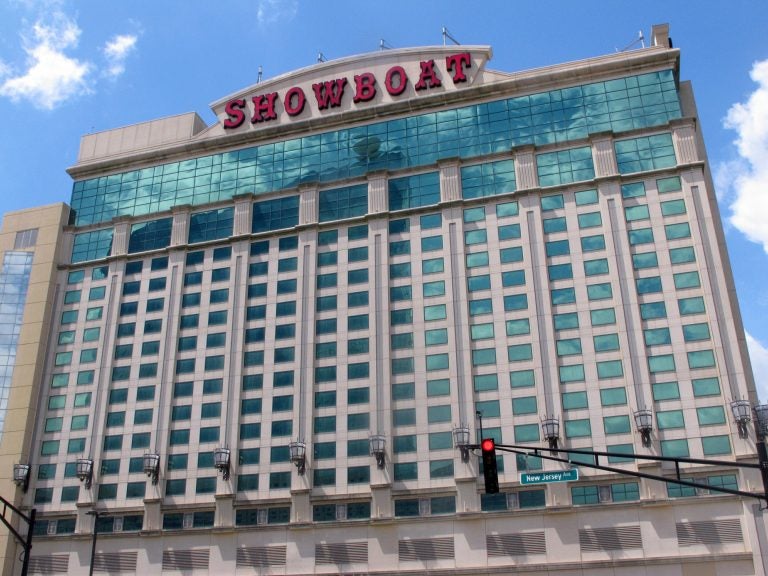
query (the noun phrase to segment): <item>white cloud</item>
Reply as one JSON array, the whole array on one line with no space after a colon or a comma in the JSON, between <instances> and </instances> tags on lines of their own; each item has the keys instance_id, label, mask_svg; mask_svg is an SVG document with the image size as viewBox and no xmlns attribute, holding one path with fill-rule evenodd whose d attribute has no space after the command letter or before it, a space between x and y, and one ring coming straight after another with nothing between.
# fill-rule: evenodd
<instances>
[{"instance_id":1,"label":"white cloud","mask_svg":"<svg viewBox=\"0 0 768 576\"><path fill-rule=\"evenodd\" d=\"M257 10L257 20L260 25L266 25L275 23L280 20L291 20L296 14L298 10L298 4L297 0L259 0Z\"/></svg>"},{"instance_id":2,"label":"white cloud","mask_svg":"<svg viewBox=\"0 0 768 576\"><path fill-rule=\"evenodd\" d=\"M90 92L88 78L92 65L69 56L65 52L77 46L81 31L75 22L59 11L49 16L50 23L36 22L33 27L31 37L24 39L24 49L27 54L26 69L19 74L13 72L8 65L3 66L6 78L0 86L0 95L8 97L13 101L28 100L37 108L50 110L72 97Z\"/></svg>"},{"instance_id":3,"label":"white cloud","mask_svg":"<svg viewBox=\"0 0 768 576\"><path fill-rule=\"evenodd\" d=\"M768 403L768 348L749 334L750 333L746 333L746 337L754 376L758 395L760 399L760 403Z\"/></svg>"},{"instance_id":4,"label":"white cloud","mask_svg":"<svg viewBox=\"0 0 768 576\"><path fill-rule=\"evenodd\" d=\"M109 77L115 78L121 75L125 70L125 60L130 53L135 49L137 41L137 36L125 34L115 36L105 44L103 51L108 64L105 74Z\"/></svg>"},{"instance_id":5,"label":"white cloud","mask_svg":"<svg viewBox=\"0 0 768 576\"><path fill-rule=\"evenodd\" d=\"M765 192L768 187L768 59L754 64L749 76L758 86L745 101L734 104L729 110L724 123L725 127L734 130L738 136L734 142L739 158L720 165L715 173L718 184L732 190L734 197L731 207L730 223L747 236L749 240L763 245L764 250L768 253L768 227L764 224L768 218L768 196Z\"/></svg>"}]
</instances>

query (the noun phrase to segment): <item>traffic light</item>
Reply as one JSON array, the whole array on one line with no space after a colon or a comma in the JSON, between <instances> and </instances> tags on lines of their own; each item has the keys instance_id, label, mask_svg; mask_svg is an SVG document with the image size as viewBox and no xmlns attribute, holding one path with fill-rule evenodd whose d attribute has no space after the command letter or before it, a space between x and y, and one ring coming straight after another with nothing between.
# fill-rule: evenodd
<instances>
[{"instance_id":1,"label":"traffic light","mask_svg":"<svg viewBox=\"0 0 768 576\"><path fill-rule=\"evenodd\" d=\"M495 443L494 439L490 438L486 438L481 441L482 460L485 485L485 490L486 494L495 494L499 492L499 487Z\"/></svg>"}]
</instances>

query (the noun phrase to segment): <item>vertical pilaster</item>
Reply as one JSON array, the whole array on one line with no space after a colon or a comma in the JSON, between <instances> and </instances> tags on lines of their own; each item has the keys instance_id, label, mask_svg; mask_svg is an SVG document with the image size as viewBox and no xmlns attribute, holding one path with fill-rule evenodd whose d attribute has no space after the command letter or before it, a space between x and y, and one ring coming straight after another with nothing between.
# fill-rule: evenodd
<instances>
[{"instance_id":1,"label":"vertical pilaster","mask_svg":"<svg viewBox=\"0 0 768 576\"><path fill-rule=\"evenodd\" d=\"M128 247L130 232L130 219L127 217L121 217L115 220L111 253L112 256L124 255L128 253Z\"/></svg>"},{"instance_id":2,"label":"vertical pilaster","mask_svg":"<svg viewBox=\"0 0 768 576\"><path fill-rule=\"evenodd\" d=\"M386 172L376 172L368 175L368 214L374 214L383 213L388 210L387 180L387 176Z\"/></svg>"},{"instance_id":3,"label":"vertical pilaster","mask_svg":"<svg viewBox=\"0 0 768 576\"><path fill-rule=\"evenodd\" d=\"M187 244L189 231L189 219L191 211L191 205L180 205L182 206L177 206L172 209L173 219L171 238L171 246L178 246Z\"/></svg>"},{"instance_id":4,"label":"vertical pilaster","mask_svg":"<svg viewBox=\"0 0 768 576\"><path fill-rule=\"evenodd\" d=\"M459 160L453 158L445 160L439 162L440 178L441 201L446 202L458 200L462 197L460 173Z\"/></svg>"},{"instance_id":5,"label":"vertical pilaster","mask_svg":"<svg viewBox=\"0 0 768 576\"><path fill-rule=\"evenodd\" d=\"M319 199L319 192L316 185L314 186L302 187L300 190L300 198L299 221L300 225L314 224L318 222L319 216L319 211L318 207Z\"/></svg>"},{"instance_id":6,"label":"vertical pilaster","mask_svg":"<svg viewBox=\"0 0 768 576\"><path fill-rule=\"evenodd\" d=\"M678 164L686 164L696 162L700 160L696 144L696 128L694 118L682 118L684 119L675 120L670 123L672 130L673 143Z\"/></svg>"},{"instance_id":7,"label":"vertical pilaster","mask_svg":"<svg viewBox=\"0 0 768 576\"><path fill-rule=\"evenodd\" d=\"M610 133L601 133L590 136L595 175L596 178L603 178L617 175L618 171L613 144L613 140Z\"/></svg>"},{"instance_id":8,"label":"vertical pilaster","mask_svg":"<svg viewBox=\"0 0 768 576\"><path fill-rule=\"evenodd\" d=\"M524 190L538 188L538 181L535 161L534 150L533 146L525 146L515 150L514 157L516 180L518 190Z\"/></svg>"},{"instance_id":9,"label":"vertical pilaster","mask_svg":"<svg viewBox=\"0 0 768 576\"><path fill-rule=\"evenodd\" d=\"M250 234L252 227L252 214L253 196L249 194L234 196L234 216L233 237Z\"/></svg>"}]
</instances>

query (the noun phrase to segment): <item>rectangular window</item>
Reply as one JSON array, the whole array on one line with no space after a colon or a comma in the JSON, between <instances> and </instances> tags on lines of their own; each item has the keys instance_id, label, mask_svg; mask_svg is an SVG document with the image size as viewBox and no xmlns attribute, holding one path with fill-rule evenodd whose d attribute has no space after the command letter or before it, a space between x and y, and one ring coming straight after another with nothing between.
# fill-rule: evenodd
<instances>
[{"instance_id":1,"label":"rectangular window","mask_svg":"<svg viewBox=\"0 0 768 576\"><path fill-rule=\"evenodd\" d=\"M436 258L432 259L428 259L422 260L422 274L426 275L429 274L440 273L444 271L444 262L443 258Z\"/></svg>"},{"instance_id":2,"label":"rectangular window","mask_svg":"<svg viewBox=\"0 0 768 576\"><path fill-rule=\"evenodd\" d=\"M646 193L645 186L643 182L637 182L633 183L623 184L621 188L622 199L632 198L645 197Z\"/></svg>"},{"instance_id":3,"label":"rectangular window","mask_svg":"<svg viewBox=\"0 0 768 576\"><path fill-rule=\"evenodd\" d=\"M548 153L536 154L537 172L540 186L544 187L561 185L586 180L594 179L594 168L591 149L588 145L584 147L575 148ZM553 197L542 197L542 211L544 211L544 199Z\"/></svg>"},{"instance_id":4,"label":"rectangular window","mask_svg":"<svg viewBox=\"0 0 768 576\"><path fill-rule=\"evenodd\" d=\"M607 259L597 259L593 260L588 260L583 262L584 268L584 272L586 277L606 274L609 272L609 268Z\"/></svg>"},{"instance_id":5,"label":"rectangular window","mask_svg":"<svg viewBox=\"0 0 768 576\"><path fill-rule=\"evenodd\" d=\"M678 264L691 263L696 261L695 251L693 247L688 246L688 247L673 248L669 250L671 264L675 265Z\"/></svg>"},{"instance_id":6,"label":"rectangular window","mask_svg":"<svg viewBox=\"0 0 768 576\"><path fill-rule=\"evenodd\" d=\"M625 220L628 222L650 219L649 209L647 205L639 205L633 206L625 207Z\"/></svg>"},{"instance_id":7,"label":"rectangular window","mask_svg":"<svg viewBox=\"0 0 768 576\"><path fill-rule=\"evenodd\" d=\"M644 253L640 253L632 255L633 267L636 270L658 267L658 258L656 252L648 252Z\"/></svg>"},{"instance_id":8,"label":"rectangular window","mask_svg":"<svg viewBox=\"0 0 768 576\"><path fill-rule=\"evenodd\" d=\"M570 253L569 241L567 240L562 240L552 241L546 242L545 247L545 252L547 257L554 257L564 255L569 255Z\"/></svg>"},{"instance_id":9,"label":"rectangular window","mask_svg":"<svg viewBox=\"0 0 768 576\"><path fill-rule=\"evenodd\" d=\"M661 202L661 209L663 217L684 214L686 213L686 209L685 202L682 198L678 200L672 200L664 202Z\"/></svg>"},{"instance_id":10,"label":"rectangular window","mask_svg":"<svg viewBox=\"0 0 768 576\"><path fill-rule=\"evenodd\" d=\"M676 370L674 357L671 353L666 355L648 356L647 358L650 372L652 373L671 372Z\"/></svg>"},{"instance_id":11,"label":"rectangular window","mask_svg":"<svg viewBox=\"0 0 768 576\"><path fill-rule=\"evenodd\" d=\"M686 222L681 223L665 225L665 233L666 239L670 241L679 239L690 238L691 234L690 225Z\"/></svg>"},{"instance_id":12,"label":"rectangular window","mask_svg":"<svg viewBox=\"0 0 768 576\"><path fill-rule=\"evenodd\" d=\"M550 291L552 305L558 305L575 303L576 300L574 288L564 288L560 289L555 289Z\"/></svg>"},{"instance_id":13,"label":"rectangular window","mask_svg":"<svg viewBox=\"0 0 768 576\"><path fill-rule=\"evenodd\" d=\"M578 206L594 204L598 203L598 192L594 189L575 192L574 196L576 205Z\"/></svg>"},{"instance_id":14,"label":"rectangular window","mask_svg":"<svg viewBox=\"0 0 768 576\"><path fill-rule=\"evenodd\" d=\"M564 420L565 434L566 438L591 437L591 430L590 421L587 417L586 419Z\"/></svg>"},{"instance_id":15,"label":"rectangular window","mask_svg":"<svg viewBox=\"0 0 768 576\"><path fill-rule=\"evenodd\" d=\"M695 397L702 397L720 395L720 389L718 377L712 377L710 378L701 378L692 380L693 391Z\"/></svg>"},{"instance_id":16,"label":"rectangular window","mask_svg":"<svg viewBox=\"0 0 768 576\"><path fill-rule=\"evenodd\" d=\"M681 316L705 313L705 305L703 297L694 297L679 299L678 304L679 311Z\"/></svg>"},{"instance_id":17,"label":"rectangular window","mask_svg":"<svg viewBox=\"0 0 768 576\"><path fill-rule=\"evenodd\" d=\"M583 409L588 407L588 400L586 392L582 391L578 391L574 392L561 393L561 399L563 410ZM515 400L513 398L513 411L514 409L514 404Z\"/></svg>"},{"instance_id":18,"label":"rectangular window","mask_svg":"<svg viewBox=\"0 0 768 576\"><path fill-rule=\"evenodd\" d=\"M425 252L441 250L443 247L443 240L442 236L429 236L421 238L421 251Z\"/></svg>"},{"instance_id":19,"label":"rectangular window","mask_svg":"<svg viewBox=\"0 0 768 576\"><path fill-rule=\"evenodd\" d=\"M637 229L629 230L628 233L629 241L630 245L638 245L650 243L654 242L653 230L650 228L641 228Z\"/></svg>"},{"instance_id":20,"label":"rectangular window","mask_svg":"<svg viewBox=\"0 0 768 576\"><path fill-rule=\"evenodd\" d=\"M590 228L594 227L598 227L602 225L602 220L600 212L591 212L589 213L583 213L578 215L578 221L580 229Z\"/></svg>"},{"instance_id":21,"label":"rectangular window","mask_svg":"<svg viewBox=\"0 0 768 576\"><path fill-rule=\"evenodd\" d=\"M608 416L603 418L604 433L607 435L620 434L627 434L631 432L629 415L620 415L618 416Z\"/></svg>"},{"instance_id":22,"label":"rectangular window","mask_svg":"<svg viewBox=\"0 0 768 576\"><path fill-rule=\"evenodd\" d=\"M425 174L389 179L388 184L389 210L392 211L436 204L440 202L439 172L431 172Z\"/></svg>"},{"instance_id":23,"label":"rectangular window","mask_svg":"<svg viewBox=\"0 0 768 576\"><path fill-rule=\"evenodd\" d=\"M593 301L612 298L612 288L610 283L603 283L599 284L587 285L587 293L589 301Z\"/></svg>"},{"instance_id":24,"label":"rectangular window","mask_svg":"<svg viewBox=\"0 0 768 576\"><path fill-rule=\"evenodd\" d=\"M506 248L499 249L500 260L502 264L509 263L514 263L523 261L523 254L522 247L510 247Z\"/></svg>"},{"instance_id":25,"label":"rectangular window","mask_svg":"<svg viewBox=\"0 0 768 576\"><path fill-rule=\"evenodd\" d=\"M648 320L660 318L666 318L667 316L665 303L662 301L660 302L655 302L640 304L640 308L641 318L644 320Z\"/></svg>"},{"instance_id":26,"label":"rectangular window","mask_svg":"<svg viewBox=\"0 0 768 576\"><path fill-rule=\"evenodd\" d=\"M673 275L674 283L676 289L680 290L700 287L701 285L700 278L698 272L694 271L692 272L678 273Z\"/></svg>"},{"instance_id":27,"label":"rectangular window","mask_svg":"<svg viewBox=\"0 0 768 576\"><path fill-rule=\"evenodd\" d=\"M661 383L654 383L652 386L653 397L654 401L675 400L680 398L679 388L677 382L663 382Z\"/></svg>"},{"instance_id":28,"label":"rectangular window","mask_svg":"<svg viewBox=\"0 0 768 576\"><path fill-rule=\"evenodd\" d=\"M677 164L670 132L656 135L614 141L614 145L619 174L633 173L672 167Z\"/></svg>"},{"instance_id":29,"label":"rectangular window","mask_svg":"<svg viewBox=\"0 0 768 576\"><path fill-rule=\"evenodd\" d=\"M712 368L716 366L716 362L713 350L700 350L702 351L687 352L688 364L690 369L695 369Z\"/></svg>"},{"instance_id":30,"label":"rectangular window","mask_svg":"<svg viewBox=\"0 0 768 576\"><path fill-rule=\"evenodd\" d=\"M583 252L589 252L603 250L606 248L605 239L603 234L597 234L599 235L586 236L581 238L581 247Z\"/></svg>"}]
</instances>

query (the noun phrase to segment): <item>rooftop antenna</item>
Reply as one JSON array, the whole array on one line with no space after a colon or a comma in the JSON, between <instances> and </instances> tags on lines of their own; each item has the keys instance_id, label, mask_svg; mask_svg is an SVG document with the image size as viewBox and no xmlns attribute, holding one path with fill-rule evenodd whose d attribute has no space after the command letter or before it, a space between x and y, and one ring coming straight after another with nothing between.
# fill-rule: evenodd
<instances>
[{"instance_id":1,"label":"rooftop antenna","mask_svg":"<svg viewBox=\"0 0 768 576\"><path fill-rule=\"evenodd\" d=\"M326 59L322 52L318 52L317 57L317 62L320 63L326 62Z\"/></svg>"},{"instance_id":2,"label":"rooftop antenna","mask_svg":"<svg viewBox=\"0 0 768 576\"><path fill-rule=\"evenodd\" d=\"M260 83L261 83L263 74L262 64L258 66L257 84Z\"/></svg>"},{"instance_id":3,"label":"rooftop antenna","mask_svg":"<svg viewBox=\"0 0 768 576\"><path fill-rule=\"evenodd\" d=\"M382 38L379 43L379 47L380 51L386 50L393 49L393 48L386 40Z\"/></svg>"},{"instance_id":4,"label":"rooftop antenna","mask_svg":"<svg viewBox=\"0 0 768 576\"><path fill-rule=\"evenodd\" d=\"M443 46L446 46L446 39L448 39L454 43L456 45L461 45L461 44L456 38L452 36L448 29L444 26L442 28Z\"/></svg>"},{"instance_id":5,"label":"rooftop antenna","mask_svg":"<svg viewBox=\"0 0 768 576\"><path fill-rule=\"evenodd\" d=\"M639 43L641 48L645 48L644 37L642 30L638 32L638 38L620 50L615 50L618 52L623 52L636 47Z\"/></svg>"}]
</instances>

